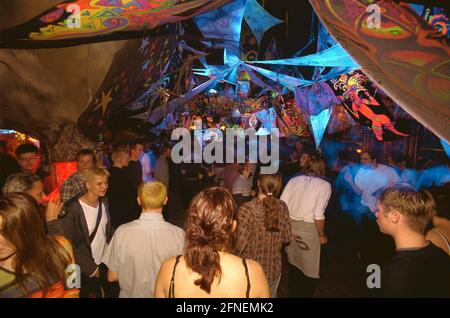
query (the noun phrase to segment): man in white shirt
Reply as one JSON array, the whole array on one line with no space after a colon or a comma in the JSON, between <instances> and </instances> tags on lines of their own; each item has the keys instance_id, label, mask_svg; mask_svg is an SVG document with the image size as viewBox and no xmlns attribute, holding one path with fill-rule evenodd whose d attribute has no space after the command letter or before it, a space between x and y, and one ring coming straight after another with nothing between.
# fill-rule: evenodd
<instances>
[{"instance_id":1,"label":"man in white shirt","mask_svg":"<svg viewBox=\"0 0 450 318\"><path fill-rule=\"evenodd\" d=\"M361 204L373 213L376 211L377 191L391 185L400 182L400 178L394 169L383 164L379 164L375 154L368 152L361 153L361 167L356 174L354 184L357 187L353 187L356 193L361 195Z\"/></svg>"},{"instance_id":2,"label":"man in white shirt","mask_svg":"<svg viewBox=\"0 0 450 318\"><path fill-rule=\"evenodd\" d=\"M108 281L118 281L120 286L120 298L148 298L153 297L155 281L161 265L166 258L183 254L185 235L182 229L165 221L162 215L162 210L167 201L167 188L160 182L153 181L141 184L138 189L138 202L142 209L142 213L139 219L121 226L116 231L104 254L103 261L109 268L108 275Z\"/></svg>"},{"instance_id":3,"label":"man in white shirt","mask_svg":"<svg viewBox=\"0 0 450 318\"><path fill-rule=\"evenodd\" d=\"M80 297L85 297L90 298L101 297L100 287L101 283L100 277L101 265L104 249L111 238L114 230L111 225L107 202L99 199L104 197L108 188L108 180L109 174L106 169L99 167L94 167L84 173L82 177L85 183L86 191L82 196L70 201L66 208L67 213L65 217L57 221L62 227L64 236L71 241L73 248L76 263L80 266L81 272L81 284Z\"/></svg>"}]
</instances>

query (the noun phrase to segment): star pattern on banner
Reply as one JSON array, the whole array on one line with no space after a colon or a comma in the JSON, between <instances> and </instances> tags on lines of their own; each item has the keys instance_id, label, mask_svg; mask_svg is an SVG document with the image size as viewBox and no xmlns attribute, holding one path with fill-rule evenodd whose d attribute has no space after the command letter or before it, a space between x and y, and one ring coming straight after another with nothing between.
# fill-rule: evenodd
<instances>
[{"instance_id":1,"label":"star pattern on banner","mask_svg":"<svg viewBox=\"0 0 450 318\"><path fill-rule=\"evenodd\" d=\"M100 108L102 108L102 113L104 116L108 108L109 103L114 99L110 97L112 90L109 90L107 94L106 95L103 91L102 93L102 97L100 102L95 109L96 110Z\"/></svg>"}]
</instances>

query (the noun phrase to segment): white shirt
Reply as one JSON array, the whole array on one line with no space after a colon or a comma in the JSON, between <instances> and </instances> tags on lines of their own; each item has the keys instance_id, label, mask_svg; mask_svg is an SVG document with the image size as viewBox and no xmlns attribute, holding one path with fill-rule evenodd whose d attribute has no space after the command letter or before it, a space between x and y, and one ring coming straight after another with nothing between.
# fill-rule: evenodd
<instances>
[{"instance_id":1,"label":"white shirt","mask_svg":"<svg viewBox=\"0 0 450 318\"><path fill-rule=\"evenodd\" d=\"M167 258L178 255L183 254L185 238L185 234L182 229L165 221L161 213L142 213L139 219L120 226L115 232L113 237L105 252L103 260L110 270L118 273L118 278L121 291L119 297L124 298L140 297L151 298L153 297L156 278L162 264Z\"/></svg>"},{"instance_id":2,"label":"white shirt","mask_svg":"<svg viewBox=\"0 0 450 318\"><path fill-rule=\"evenodd\" d=\"M363 191L361 195L361 204L368 207L372 212L376 212L376 201L377 203L376 191L377 191L387 186L400 182L400 178L394 169L385 165L378 164L376 169L370 169L363 167L359 169L355 177L355 184Z\"/></svg>"},{"instance_id":3,"label":"white shirt","mask_svg":"<svg viewBox=\"0 0 450 318\"><path fill-rule=\"evenodd\" d=\"M106 213L106 209L104 204L102 202L102 217L95 237L91 244L92 255L96 264L98 265L101 264L104 250L107 244L106 229L108 218ZM95 227L98 214L98 207L93 207L79 200L79 201L84 213L85 219L88 225L89 235L93 232Z\"/></svg>"},{"instance_id":4,"label":"white shirt","mask_svg":"<svg viewBox=\"0 0 450 318\"><path fill-rule=\"evenodd\" d=\"M241 174L240 174L233 184L232 193L236 195L241 194L244 196L250 196L252 191L252 185L250 179L248 179Z\"/></svg>"},{"instance_id":5,"label":"white shirt","mask_svg":"<svg viewBox=\"0 0 450 318\"><path fill-rule=\"evenodd\" d=\"M321 220L325 219L324 213L331 195L331 184L321 178L306 176L302 175L291 179L286 186L280 198L287 204L289 210L290 218L299 221L304 221L310 223L314 223L314 220Z\"/></svg>"}]
</instances>

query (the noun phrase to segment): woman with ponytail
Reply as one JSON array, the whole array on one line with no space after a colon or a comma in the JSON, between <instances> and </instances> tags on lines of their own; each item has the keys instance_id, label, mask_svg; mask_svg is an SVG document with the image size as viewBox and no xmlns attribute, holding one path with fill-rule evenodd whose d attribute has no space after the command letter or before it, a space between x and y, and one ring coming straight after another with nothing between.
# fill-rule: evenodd
<instances>
[{"instance_id":1,"label":"woman with ponytail","mask_svg":"<svg viewBox=\"0 0 450 318\"><path fill-rule=\"evenodd\" d=\"M277 198L281 188L282 180L281 175L279 173L271 175L265 174L260 175L257 183L259 191L258 196L250 201L240 206L238 213L237 240L235 250L238 256L255 260L261 264L263 268L269 283L271 297L276 298L281 276L281 250L283 246L289 244L291 237L291 227L288 209L285 203Z\"/></svg>"},{"instance_id":2,"label":"woman with ponytail","mask_svg":"<svg viewBox=\"0 0 450 318\"><path fill-rule=\"evenodd\" d=\"M234 237L236 204L230 192L224 188L214 187L198 193L193 199L188 209L185 227L186 235L186 246L184 255L169 258L162 264L155 286L155 297L167 297L188 298L201 297L226 298L249 297L253 298L269 296L268 284L262 268L257 262L232 255Z\"/></svg>"}]
</instances>

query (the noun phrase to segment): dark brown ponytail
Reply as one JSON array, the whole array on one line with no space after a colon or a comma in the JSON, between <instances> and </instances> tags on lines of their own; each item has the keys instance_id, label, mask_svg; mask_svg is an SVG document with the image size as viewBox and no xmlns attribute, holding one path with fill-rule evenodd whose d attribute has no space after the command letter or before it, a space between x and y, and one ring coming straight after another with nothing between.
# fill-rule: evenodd
<instances>
[{"instance_id":1,"label":"dark brown ponytail","mask_svg":"<svg viewBox=\"0 0 450 318\"><path fill-rule=\"evenodd\" d=\"M205 190L196 195L193 199L188 209L187 218L185 228L186 232L187 244L185 254L186 265L202 277L194 281L200 288L208 293L211 293L211 286L215 277L221 278L222 271L221 271L219 251L231 251L233 247L233 238L232 227L236 204L230 192L224 188L214 187Z\"/></svg>"},{"instance_id":2,"label":"dark brown ponytail","mask_svg":"<svg viewBox=\"0 0 450 318\"><path fill-rule=\"evenodd\" d=\"M265 174L261 174L258 180L259 184L259 188L262 194L267 195L262 201L265 217L265 227L267 231L274 232L279 232L279 218L281 206L280 205L277 198L281 188L282 180L280 173L271 175Z\"/></svg>"}]
</instances>

